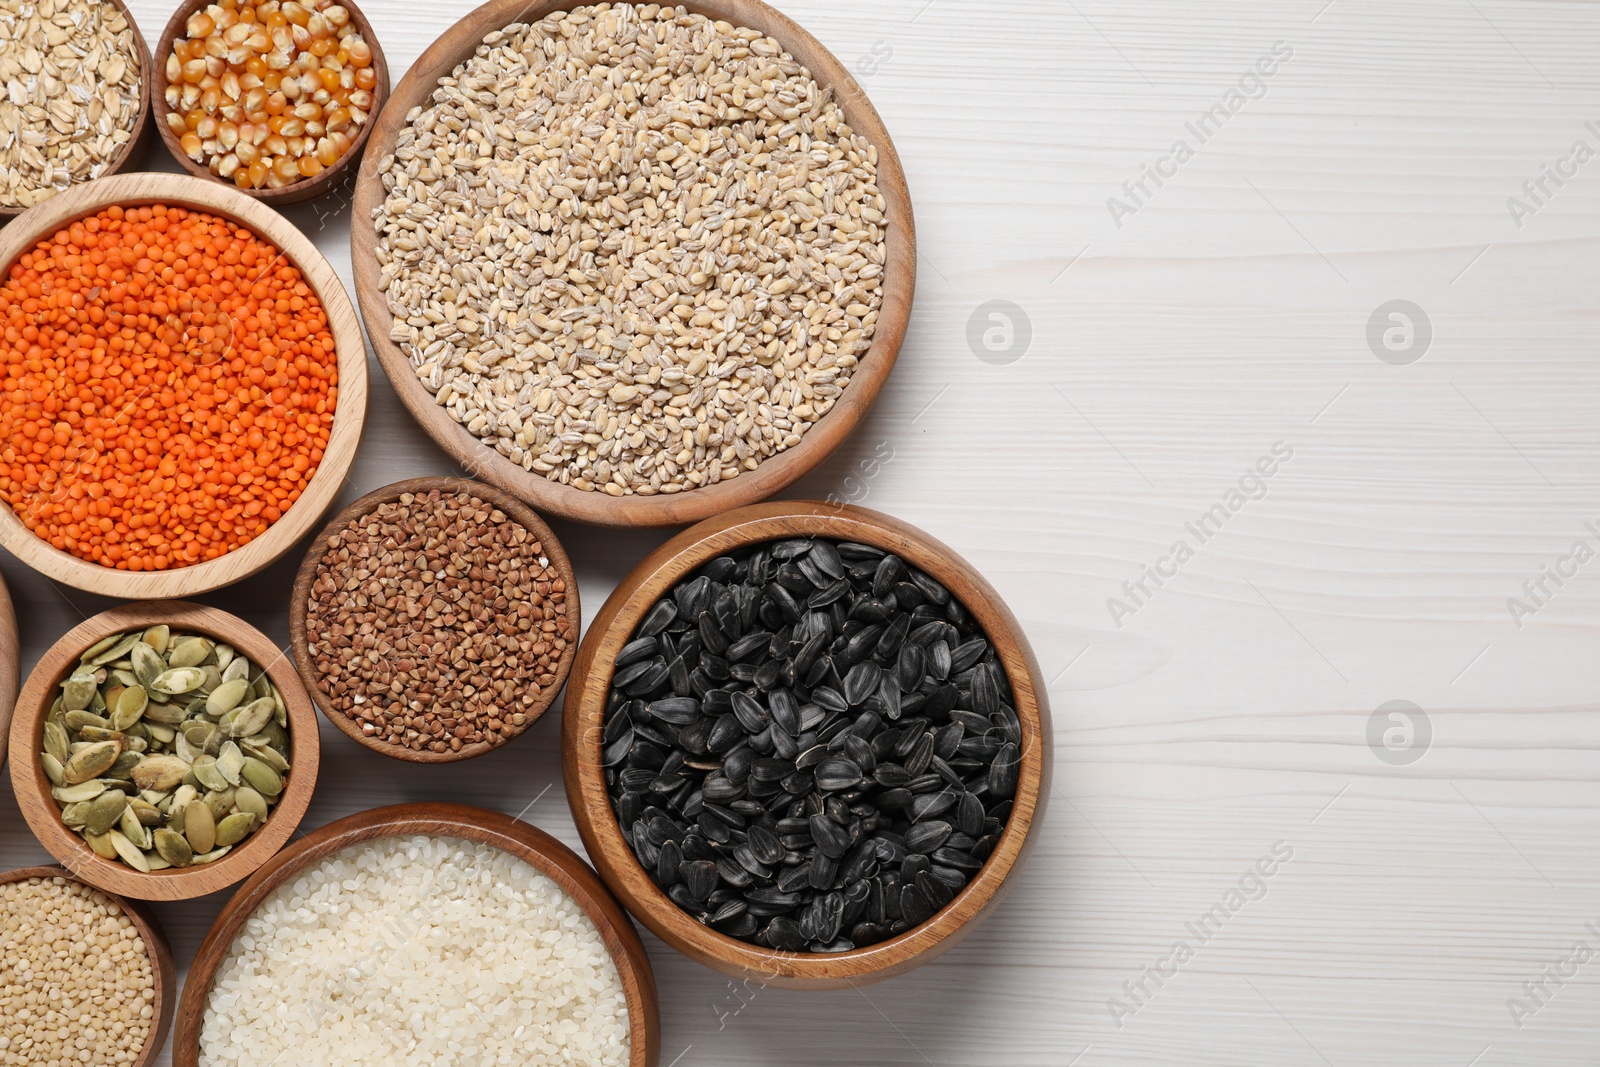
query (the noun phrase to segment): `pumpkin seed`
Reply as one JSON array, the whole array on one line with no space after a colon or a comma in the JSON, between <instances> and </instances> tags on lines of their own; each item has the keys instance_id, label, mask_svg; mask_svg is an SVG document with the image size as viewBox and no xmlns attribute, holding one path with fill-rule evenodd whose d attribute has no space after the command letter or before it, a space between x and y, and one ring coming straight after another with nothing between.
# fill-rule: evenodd
<instances>
[{"instance_id":1,"label":"pumpkin seed","mask_svg":"<svg viewBox=\"0 0 1600 1067\"><path fill-rule=\"evenodd\" d=\"M228 725L229 735L235 738L251 736L259 732L273 719L277 705L269 698L257 700L239 710L237 715Z\"/></svg>"},{"instance_id":2,"label":"pumpkin seed","mask_svg":"<svg viewBox=\"0 0 1600 1067\"><path fill-rule=\"evenodd\" d=\"M70 804L62 809L62 820L70 828L81 831L87 824L91 807L94 801Z\"/></svg>"},{"instance_id":3,"label":"pumpkin seed","mask_svg":"<svg viewBox=\"0 0 1600 1067\"><path fill-rule=\"evenodd\" d=\"M149 702L147 692L142 686L132 685L121 689L116 699L111 718L112 727L121 730L126 730L137 722L144 714Z\"/></svg>"},{"instance_id":4,"label":"pumpkin seed","mask_svg":"<svg viewBox=\"0 0 1600 1067\"><path fill-rule=\"evenodd\" d=\"M132 648L140 639L140 635L133 633L119 636L115 635L99 643L96 647L105 646L97 653L93 650L83 656L82 662L95 666L99 666L120 660L129 654Z\"/></svg>"},{"instance_id":5,"label":"pumpkin seed","mask_svg":"<svg viewBox=\"0 0 1600 1067\"><path fill-rule=\"evenodd\" d=\"M218 846L230 847L238 843L254 830L257 818L252 814L244 812L237 812L226 817L216 826L215 841Z\"/></svg>"},{"instance_id":6,"label":"pumpkin seed","mask_svg":"<svg viewBox=\"0 0 1600 1067\"><path fill-rule=\"evenodd\" d=\"M165 791L176 788L190 769L190 765L175 756L165 755L152 755L144 758L132 771L132 780L142 789L150 789Z\"/></svg>"},{"instance_id":7,"label":"pumpkin seed","mask_svg":"<svg viewBox=\"0 0 1600 1067\"><path fill-rule=\"evenodd\" d=\"M172 696L186 694L198 688L206 678L204 672L196 666L172 668L164 671L151 682L149 687L152 691Z\"/></svg>"},{"instance_id":8,"label":"pumpkin seed","mask_svg":"<svg viewBox=\"0 0 1600 1067\"><path fill-rule=\"evenodd\" d=\"M109 790L90 802L84 816L84 829L89 833L97 835L104 834L118 823L127 807L129 799L119 791Z\"/></svg>"},{"instance_id":9,"label":"pumpkin seed","mask_svg":"<svg viewBox=\"0 0 1600 1067\"><path fill-rule=\"evenodd\" d=\"M187 636L173 642L167 656L168 665L173 668L197 668L210 656L214 646L212 642L197 636Z\"/></svg>"},{"instance_id":10,"label":"pumpkin seed","mask_svg":"<svg viewBox=\"0 0 1600 1067\"><path fill-rule=\"evenodd\" d=\"M121 751L121 744L116 741L103 741L88 745L71 756L64 767L64 778L67 785L76 785L98 777L103 772L112 767Z\"/></svg>"},{"instance_id":11,"label":"pumpkin seed","mask_svg":"<svg viewBox=\"0 0 1600 1067\"><path fill-rule=\"evenodd\" d=\"M282 780L278 773L262 761L253 757L245 757L241 774L245 782L265 797L276 797L282 792L283 786Z\"/></svg>"},{"instance_id":12,"label":"pumpkin seed","mask_svg":"<svg viewBox=\"0 0 1600 1067\"><path fill-rule=\"evenodd\" d=\"M97 642L84 652L81 658L82 663L93 660L103 652L120 644L123 639L124 635L120 634L111 634ZM116 655L109 658L116 659Z\"/></svg>"},{"instance_id":13,"label":"pumpkin seed","mask_svg":"<svg viewBox=\"0 0 1600 1067\"><path fill-rule=\"evenodd\" d=\"M202 806L207 807L211 810L214 819L221 819L227 816L234 808L236 791L231 788L225 790L209 792L204 798L202 804L192 806L187 811Z\"/></svg>"},{"instance_id":14,"label":"pumpkin seed","mask_svg":"<svg viewBox=\"0 0 1600 1067\"><path fill-rule=\"evenodd\" d=\"M59 763L64 764L70 757L70 745L66 728L60 724L47 721L44 726L44 739L45 751L56 759Z\"/></svg>"},{"instance_id":15,"label":"pumpkin seed","mask_svg":"<svg viewBox=\"0 0 1600 1067\"><path fill-rule=\"evenodd\" d=\"M170 627L164 624L160 624L147 629L142 636L143 642L158 653L165 653L170 639Z\"/></svg>"},{"instance_id":16,"label":"pumpkin seed","mask_svg":"<svg viewBox=\"0 0 1600 1067\"><path fill-rule=\"evenodd\" d=\"M151 831L138 818L136 813L125 808L119 819L119 830L128 840L142 850L148 850L151 846Z\"/></svg>"},{"instance_id":17,"label":"pumpkin seed","mask_svg":"<svg viewBox=\"0 0 1600 1067\"><path fill-rule=\"evenodd\" d=\"M96 686L92 676L84 676L74 675L63 684L63 705L69 712L88 709L94 698Z\"/></svg>"},{"instance_id":18,"label":"pumpkin seed","mask_svg":"<svg viewBox=\"0 0 1600 1067\"><path fill-rule=\"evenodd\" d=\"M215 849L203 855L198 855L193 858L196 865L202 865L211 863L227 854L230 850L232 846L224 846Z\"/></svg>"},{"instance_id":19,"label":"pumpkin seed","mask_svg":"<svg viewBox=\"0 0 1600 1067\"><path fill-rule=\"evenodd\" d=\"M229 783L218 768L216 757L202 755L194 763L192 769L194 774L200 785L209 790L221 790L227 788Z\"/></svg>"},{"instance_id":20,"label":"pumpkin seed","mask_svg":"<svg viewBox=\"0 0 1600 1067\"><path fill-rule=\"evenodd\" d=\"M216 761L218 770L229 785L234 786L241 784L243 768L247 758L238 745L230 740L222 745Z\"/></svg>"},{"instance_id":21,"label":"pumpkin seed","mask_svg":"<svg viewBox=\"0 0 1600 1067\"><path fill-rule=\"evenodd\" d=\"M222 676L224 682L243 681L248 685L251 668L250 662L245 657L234 657L223 667Z\"/></svg>"},{"instance_id":22,"label":"pumpkin seed","mask_svg":"<svg viewBox=\"0 0 1600 1067\"><path fill-rule=\"evenodd\" d=\"M105 859L118 859L118 854L109 833L101 835L88 835L86 840L92 850L99 856Z\"/></svg>"},{"instance_id":23,"label":"pumpkin seed","mask_svg":"<svg viewBox=\"0 0 1600 1067\"><path fill-rule=\"evenodd\" d=\"M103 781L92 780L76 785L70 785L53 789L52 794L57 801L63 804L69 804L91 800L107 790L107 785Z\"/></svg>"},{"instance_id":24,"label":"pumpkin seed","mask_svg":"<svg viewBox=\"0 0 1600 1067\"><path fill-rule=\"evenodd\" d=\"M110 728L110 720L86 709L76 709L65 712L65 725L70 734L87 727Z\"/></svg>"},{"instance_id":25,"label":"pumpkin seed","mask_svg":"<svg viewBox=\"0 0 1600 1067\"><path fill-rule=\"evenodd\" d=\"M215 846L217 826L213 811L208 804L195 804L185 809L182 830L194 855L208 852Z\"/></svg>"},{"instance_id":26,"label":"pumpkin seed","mask_svg":"<svg viewBox=\"0 0 1600 1067\"><path fill-rule=\"evenodd\" d=\"M49 752L44 752L41 757L41 761L46 774L54 786L60 787L66 785L64 767L62 763L56 756Z\"/></svg>"},{"instance_id":27,"label":"pumpkin seed","mask_svg":"<svg viewBox=\"0 0 1600 1067\"><path fill-rule=\"evenodd\" d=\"M268 804L264 797L254 789L248 786L242 786L235 792L234 804L238 811L254 815L259 822L264 822L268 813Z\"/></svg>"},{"instance_id":28,"label":"pumpkin seed","mask_svg":"<svg viewBox=\"0 0 1600 1067\"><path fill-rule=\"evenodd\" d=\"M138 682L148 690L157 677L167 669L167 664L159 652L146 641L135 644L131 652L130 660L132 668Z\"/></svg>"},{"instance_id":29,"label":"pumpkin seed","mask_svg":"<svg viewBox=\"0 0 1600 1067\"><path fill-rule=\"evenodd\" d=\"M154 830L152 835L154 847L159 856L175 867L181 868L193 865L194 851L184 836L166 828Z\"/></svg>"},{"instance_id":30,"label":"pumpkin seed","mask_svg":"<svg viewBox=\"0 0 1600 1067\"><path fill-rule=\"evenodd\" d=\"M143 873L150 873L151 866L143 851L132 843L127 837L115 830L111 830L107 834L117 855L130 866Z\"/></svg>"},{"instance_id":31,"label":"pumpkin seed","mask_svg":"<svg viewBox=\"0 0 1600 1067\"><path fill-rule=\"evenodd\" d=\"M241 679L226 680L213 689L206 702L206 713L213 718L220 718L240 705L250 688L249 683Z\"/></svg>"},{"instance_id":32,"label":"pumpkin seed","mask_svg":"<svg viewBox=\"0 0 1600 1067\"><path fill-rule=\"evenodd\" d=\"M127 800L127 807L134 812L136 817L143 826L152 827L160 825L163 820L163 815L159 809L141 797L134 797Z\"/></svg>"}]
</instances>

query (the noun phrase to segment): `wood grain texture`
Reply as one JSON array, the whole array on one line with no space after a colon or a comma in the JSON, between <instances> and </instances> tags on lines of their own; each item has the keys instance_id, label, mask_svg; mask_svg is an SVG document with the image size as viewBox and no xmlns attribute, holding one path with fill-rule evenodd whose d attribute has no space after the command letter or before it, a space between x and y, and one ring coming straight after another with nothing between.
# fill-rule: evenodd
<instances>
[{"instance_id":1,"label":"wood grain texture","mask_svg":"<svg viewBox=\"0 0 1600 1067\"><path fill-rule=\"evenodd\" d=\"M862 508L803 502L752 505L694 526L663 545L619 584L595 619L574 667L563 721L563 772L572 816L598 871L634 916L667 944L730 976L782 988L816 990L840 989L897 977L936 958L959 942L999 903L1026 854L1049 797L1053 745L1047 697L1037 661L1015 618L991 585L948 547L906 523ZM799 536L870 544L896 554L942 583L970 612L986 634L1010 680L1023 733L1019 777L1012 814L990 858L955 898L924 924L883 942L839 954L781 953L735 939L699 923L671 901L639 863L623 836L607 792L601 756L603 727L616 656L633 637L643 616L671 589L711 559L745 546Z\"/></svg>"},{"instance_id":2,"label":"wood grain texture","mask_svg":"<svg viewBox=\"0 0 1600 1067\"><path fill-rule=\"evenodd\" d=\"M134 35L134 51L141 68L136 122L130 137L121 150L102 171L100 177L107 177L129 170L138 170L143 162L153 137L150 48L139 28L137 19L124 0L104 0L123 13ZM0 228L29 209L0 204Z\"/></svg>"},{"instance_id":3,"label":"wood grain texture","mask_svg":"<svg viewBox=\"0 0 1600 1067\"><path fill-rule=\"evenodd\" d=\"M386 199L378 166L392 153L409 111L429 98L440 80L473 54L487 34L515 22L531 23L574 6L572 0L491 0L456 23L421 55L396 89L373 134L373 147L356 182L351 247L357 297L372 345L396 392L424 430L467 470L529 502L539 510L583 522L612 527L661 527L693 522L767 498L793 484L840 446L868 413L892 371L908 328L916 281L916 235L909 191L900 160L885 125L852 73L798 23L759 0L693 0L683 6L691 12L765 31L806 66L821 86L832 89L849 125L879 150L878 185L887 203L887 256L883 276L883 302L872 345L833 408L807 430L800 443L728 481L678 494L616 497L572 488L525 470L486 445L452 417L419 380L409 358L389 336L393 318L378 281L377 232L370 220Z\"/></svg>"},{"instance_id":4,"label":"wood grain texture","mask_svg":"<svg viewBox=\"0 0 1600 1067\"><path fill-rule=\"evenodd\" d=\"M7 741L12 713L20 682L20 651L16 617L11 599L4 578L0 575L0 768L4 767L7 756Z\"/></svg>"},{"instance_id":5,"label":"wood grain texture","mask_svg":"<svg viewBox=\"0 0 1600 1067\"><path fill-rule=\"evenodd\" d=\"M314 177L299 180L282 188L244 189L210 171L209 167L192 159L182 150L178 136L168 125L166 117L170 110L166 102L167 77L165 64L174 43L180 36L187 37L186 24L191 15L211 5L215 0L183 0L173 12L161 34L156 40L151 112L151 121L172 159L192 176L228 187L265 204L282 205L304 203L335 190L358 165L378 114L388 97L390 84L388 64L372 24L358 6L350 0L339 0L350 13L352 23L372 50L373 64L377 77L373 103L367 122L359 126L350 148L341 158Z\"/></svg>"},{"instance_id":6,"label":"wood grain texture","mask_svg":"<svg viewBox=\"0 0 1600 1067\"><path fill-rule=\"evenodd\" d=\"M0 504L0 545L49 578L92 592L128 599L158 600L192 596L236 582L268 566L314 527L337 496L359 446L367 405L367 366L360 328L342 283L313 243L279 214L224 184L171 174L128 174L89 182L49 199L0 232L0 270L7 270L17 257L65 223L114 204L126 206L161 203L209 211L244 226L279 248L298 269L320 299L335 343L338 366L338 401L323 461L298 501L260 537L218 559L172 570L139 572L106 567L58 550L30 532L10 508Z\"/></svg>"},{"instance_id":7,"label":"wood grain texture","mask_svg":"<svg viewBox=\"0 0 1600 1067\"><path fill-rule=\"evenodd\" d=\"M140 935L150 960L154 992L151 1027L144 1044L128 1063L130 1067L151 1067L163 1051L172 1023L178 996L178 987L173 955L164 933L147 908L138 902L121 897L94 886L89 887L104 894L126 914ZM35 879L59 879L89 886L63 866L33 866L0 873L0 885Z\"/></svg>"},{"instance_id":8,"label":"wood grain texture","mask_svg":"<svg viewBox=\"0 0 1600 1067\"><path fill-rule=\"evenodd\" d=\"M634 1067L657 1067L660 1055L658 995L649 959L628 917L606 891L597 876L579 856L547 834L499 812L457 804L433 803L397 805L358 813L325 826L283 852L242 886L218 917L196 955L180 1004L172 1061L180 1067L198 1067L205 1008L215 976L244 923L272 893L306 869L340 850L388 837L418 835L439 836L486 844L526 862L557 883L594 923L616 965L624 987L631 1028L630 1064Z\"/></svg>"},{"instance_id":9,"label":"wood grain texture","mask_svg":"<svg viewBox=\"0 0 1600 1067\"><path fill-rule=\"evenodd\" d=\"M854 71L892 131L916 195L920 273L915 315L895 372L855 435L785 495L861 502L932 532L981 570L1017 615L1045 670L1056 730L1056 785L1030 859L998 911L936 963L863 991L793 992L726 980L641 931L660 982L664 1066L898 1067L1271 1067L1592 1067L1600 1040L1600 988L1588 965L1519 1030L1506 1004L1597 922L1600 590L1593 561L1518 630L1505 603L1599 523L1600 172L1592 161L1519 231L1505 202L1598 120L1600 5L1543 0L1243 0L1073 0L777 1ZM462 765L407 772L324 729L326 765L305 828L383 803L456 799L521 817L582 849L561 796L558 715L549 713L513 746ZM1296 457L1134 617L1113 624L1106 606L1279 439ZM1296 57L1120 230L1105 206L1280 39ZM369 427L340 504L407 476L462 473L423 433L375 367ZM1132 1017L1115 1023L1108 1007L1281 839L1295 857ZM550 519L572 556L586 605L596 606L669 532L589 528ZM106 599L58 587L0 552L22 626L23 666ZM366 0L397 77L474 1ZM1380 363L1367 346L1366 322L1379 303L1401 296L1423 305L1436 326L1432 350L1410 368ZM206 599L288 643L285 604L299 554ZM1370 715L1393 698L1419 703L1432 719L1432 747L1410 767L1382 763L1365 740ZM977 359L964 335L976 309L995 298L1022 306L1033 326L1032 348L1008 366ZM351 286L348 201L332 195L286 211ZM226 896L153 906L185 967ZM49 860L0 788L0 865ZM167 20L174 0L129 0L150 36Z\"/></svg>"},{"instance_id":10,"label":"wood grain texture","mask_svg":"<svg viewBox=\"0 0 1600 1067\"><path fill-rule=\"evenodd\" d=\"M180 601L120 606L86 621L68 633L39 660L23 689L10 730L12 784L21 812L39 841L78 877L102 889L142 900L186 900L222 890L240 881L261 866L289 840L309 806L318 774L320 744L315 709L285 655L260 631L226 612ZM79 662L83 652L106 636L161 624L228 642L266 672L286 703L292 757L284 791L263 825L227 854L209 864L144 873L94 853L82 837L66 828L38 754L42 751L44 722L65 678Z\"/></svg>"},{"instance_id":11,"label":"wood grain texture","mask_svg":"<svg viewBox=\"0 0 1600 1067\"><path fill-rule=\"evenodd\" d=\"M313 539L297 573L289 605L289 626L292 655L300 678L328 720L346 736L372 750L405 762L432 764L458 762L486 754L515 740L550 708L563 688L577 651L581 629L581 609L577 579L563 545L541 518L523 502L496 488L472 480L431 477L405 480L379 489L344 509ZM448 494L469 494L495 506L534 536L564 585L568 645L557 666L555 679L528 713L527 723L507 740L494 745L484 741L453 752L418 751L365 735L353 719L329 707L310 647L308 624L311 589L330 537L361 518L407 494L425 494L436 490Z\"/></svg>"}]
</instances>

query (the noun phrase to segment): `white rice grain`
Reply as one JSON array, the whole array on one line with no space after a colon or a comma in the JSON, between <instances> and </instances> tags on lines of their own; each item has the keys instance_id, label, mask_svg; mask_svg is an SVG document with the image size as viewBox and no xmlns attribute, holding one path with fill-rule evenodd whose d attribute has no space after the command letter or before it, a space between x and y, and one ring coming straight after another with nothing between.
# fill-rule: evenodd
<instances>
[{"instance_id":1,"label":"white rice grain","mask_svg":"<svg viewBox=\"0 0 1600 1067\"><path fill-rule=\"evenodd\" d=\"M616 966L591 918L552 880L528 864L489 846L453 838L416 836L382 839L343 850L304 871L265 900L242 927L213 984L202 1027L199 1062L204 1067L301 1067L406 1067L582 1064L621 1067L629 1062L630 1034L625 993Z\"/></svg>"}]
</instances>

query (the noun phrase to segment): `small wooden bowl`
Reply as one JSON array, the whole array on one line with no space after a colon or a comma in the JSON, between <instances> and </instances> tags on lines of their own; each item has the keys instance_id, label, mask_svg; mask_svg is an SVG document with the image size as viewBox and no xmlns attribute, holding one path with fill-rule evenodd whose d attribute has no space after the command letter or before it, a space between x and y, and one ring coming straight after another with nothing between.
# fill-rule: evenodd
<instances>
[{"instance_id":1,"label":"small wooden bowl","mask_svg":"<svg viewBox=\"0 0 1600 1067\"><path fill-rule=\"evenodd\" d=\"M320 749L317 717L310 700L282 652L265 635L237 617L213 608L178 601L120 606L93 617L67 633L41 659L26 681L10 731L12 784L23 815L41 844L84 881L104 890L142 900L182 900L206 895L235 884L263 865L290 839L309 805L317 779ZM45 719L61 685L86 649L108 635L165 623L174 629L201 633L229 643L266 671L287 705L293 760L285 791L264 825L226 855L206 865L142 873L121 862L103 859L65 825L40 759Z\"/></svg>"},{"instance_id":2,"label":"small wooden bowl","mask_svg":"<svg viewBox=\"0 0 1600 1067\"><path fill-rule=\"evenodd\" d=\"M631 1032L630 1067L657 1067L660 1049L658 994L649 958L630 921L588 864L559 841L526 823L496 811L450 803L412 803L364 811L323 826L274 858L234 894L204 939L189 970L179 1007L173 1058L174 1067L198 1067L200 1040L207 1000L218 971L247 920L269 895L317 862L348 847L387 837L418 835L440 836L487 844L526 862L556 882L584 911L595 924L615 962L625 989Z\"/></svg>"},{"instance_id":3,"label":"small wooden bowl","mask_svg":"<svg viewBox=\"0 0 1600 1067\"><path fill-rule=\"evenodd\" d=\"M371 48L377 77L373 103L367 122L361 126L350 148L340 159L317 175L278 189L241 189L233 182L212 173L206 166L191 159L181 148L178 137L167 124L166 117L170 110L166 102L166 59L176 38L187 37L186 25L190 16L212 4L216 0L182 0L157 40L153 52L150 120L169 153L189 174L224 186L263 203L278 205L301 203L315 198L330 190L345 177L360 159L378 115L390 93L390 77L385 57L369 20L351 0L337 0L350 12L352 24Z\"/></svg>"},{"instance_id":4,"label":"small wooden bowl","mask_svg":"<svg viewBox=\"0 0 1600 1067\"><path fill-rule=\"evenodd\" d=\"M7 754L7 737L16 696L18 691L20 671L20 651L19 638L14 610L4 579L0 575L0 768L5 765Z\"/></svg>"},{"instance_id":5,"label":"small wooden bowl","mask_svg":"<svg viewBox=\"0 0 1600 1067\"><path fill-rule=\"evenodd\" d=\"M549 709L566 680L576 654L582 624L577 580L567 554L556 536L532 509L508 494L480 482L448 477L425 477L394 483L365 496L342 511L314 538L297 574L289 609L292 657L301 680L329 721L347 736L371 750L408 763L451 763L473 758L509 744ZM469 493L499 509L534 535L566 586L566 604L570 630L568 646L558 666L556 679L522 728L505 742L493 745L483 741L450 753L421 752L365 735L353 719L329 707L310 648L308 621L311 588L329 538L355 521L408 493L425 494L437 489L444 493Z\"/></svg>"},{"instance_id":6,"label":"small wooden bowl","mask_svg":"<svg viewBox=\"0 0 1600 1067\"><path fill-rule=\"evenodd\" d=\"M0 232L0 278L18 257L66 223L114 205L133 206L161 203L205 211L235 222L276 245L300 271L323 305L337 350L339 399L323 462L296 504L261 537L218 559L170 570L137 572L103 566L55 548L28 530L10 508L0 504L0 545L39 573L79 589L121 599L152 600L196 596L244 579L273 563L313 529L339 492L359 446L367 403L367 362L360 328L346 291L332 267L307 237L278 213L224 184L168 173L139 173L99 179L78 186L44 202Z\"/></svg>"},{"instance_id":7,"label":"small wooden bowl","mask_svg":"<svg viewBox=\"0 0 1600 1067\"><path fill-rule=\"evenodd\" d=\"M589 628L570 679L563 724L563 769L569 805L587 852L606 883L635 917L666 943L699 962L736 978L752 978L780 988L827 990L875 982L906 973L952 947L997 905L1030 847L1032 829L1043 814L1049 792L1053 748L1046 689L1038 663L1018 623L992 586L951 549L914 527L880 513L854 507L813 502L777 502L748 507L691 528L664 544L618 585ZM847 952L826 954L780 952L734 939L699 923L662 892L643 869L621 833L604 781L600 740L615 657L635 632L644 614L670 589L707 561L743 546L798 536L814 536L873 545L897 554L939 581L970 611L997 652L1010 682L1023 732L1019 778L1012 813L989 860L953 900L927 922L889 940Z\"/></svg>"},{"instance_id":8,"label":"small wooden bowl","mask_svg":"<svg viewBox=\"0 0 1600 1067\"><path fill-rule=\"evenodd\" d=\"M883 275L883 302L873 343L831 411L807 430L800 443L727 482L670 495L616 497L559 484L508 460L454 420L420 381L405 353L390 337L392 314L380 286L373 213L386 199L378 164L393 151L409 110L427 101L440 79L473 54L487 34L514 22L533 23L552 13L581 5L575 0L491 0L454 24L421 55L399 83L380 117L355 187L351 251L358 301L373 348L399 396L426 432L470 473L527 501L542 513L609 527L661 527L695 522L773 496L816 467L847 438L870 409L891 373L909 323L916 276L916 237L910 194L902 165L884 123L849 70L801 26L760 0L683 0L687 11L767 32L807 68L822 87L831 88L851 127L879 150L878 185L887 202L887 258Z\"/></svg>"},{"instance_id":9,"label":"small wooden bowl","mask_svg":"<svg viewBox=\"0 0 1600 1067\"><path fill-rule=\"evenodd\" d=\"M106 0L124 16L133 32L136 56L141 66L139 89L140 98L135 124L130 137L120 152L98 176L103 178L137 167L143 160L151 143L152 109L151 72L153 67L150 49L138 26L137 21L124 0ZM29 210L23 207L0 205L0 227Z\"/></svg>"},{"instance_id":10,"label":"small wooden bowl","mask_svg":"<svg viewBox=\"0 0 1600 1067\"><path fill-rule=\"evenodd\" d=\"M144 1046L129 1067L152 1067L163 1049L173 1020L178 986L173 957L165 935L147 908L138 902L107 893L113 902L123 910L140 934L150 958L154 985L153 1022ZM60 878L70 882L89 884L62 866L36 866L0 873L0 885L24 881L33 878ZM98 886L90 886L98 891L106 892Z\"/></svg>"}]
</instances>

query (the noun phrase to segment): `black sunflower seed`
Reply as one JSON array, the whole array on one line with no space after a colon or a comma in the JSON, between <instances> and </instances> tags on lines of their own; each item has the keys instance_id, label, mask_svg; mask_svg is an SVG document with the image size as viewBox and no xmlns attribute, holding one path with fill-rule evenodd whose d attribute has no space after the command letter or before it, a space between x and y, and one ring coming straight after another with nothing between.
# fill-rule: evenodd
<instances>
[{"instance_id":1,"label":"black sunflower seed","mask_svg":"<svg viewBox=\"0 0 1600 1067\"><path fill-rule=\"evenodd\" d=\"M854 788L859 784L862 778L861 766L849 759L830 759L825 761L816 768L815 775L817 787L825 792L835 792Z\"/></svg>"},{"instance_id":2,"label":"black sunflower seed","mask_svg":"<svg viewBox=\"0 0 1600 1067\"><path fill-rule=\"evenodd\" d=\"M851 845L851 835L846 828L819 814L810 817L809 823L812 836L822 854L836 860L845 856Z\"/></svg>"}]
</instances>

